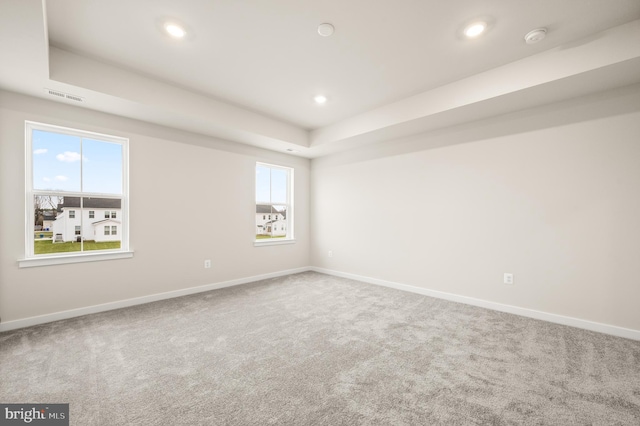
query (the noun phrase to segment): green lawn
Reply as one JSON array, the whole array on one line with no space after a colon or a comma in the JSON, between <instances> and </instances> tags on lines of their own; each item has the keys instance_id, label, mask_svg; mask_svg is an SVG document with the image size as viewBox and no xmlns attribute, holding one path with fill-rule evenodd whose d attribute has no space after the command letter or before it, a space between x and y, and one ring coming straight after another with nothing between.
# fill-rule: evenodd
<instances>
[{"instance_id":1,"label":"green lawn","mask_svg":"<svg viewBox=\"0 0 640 426\"><path fill-rule=\"evenodd\" d=\"M287 236L274 236L272 237L268 235L256 235L256 240L267 239L284 238Z\"/></svg>"},{"instance_id":2,"label":"green lawn","mask_svg":"<svg viewBox=\"0 0 640 426\"><path fill-rule=\"evenodd\" d=\"M34 231L34 237L35 239L44 238L52 238L53 234L53 232L51 231Z\"/></svg>"},{"instance_id":3,"label":"green lawn","mask_svg":"<svg viewBox=\"0 0 640 426\"><path fill-rule=\"evenodd\" d=\"M34 241L34 250L35 254L63 253L64 252L77 252L81 250L81 243L73 242L57 243L53 244L51 240L45 241ZM84 241L83 247L85 251L96 250L106 250L119 249L121 245L121 241L106 242Z\"/></svg>"}]
</instances>

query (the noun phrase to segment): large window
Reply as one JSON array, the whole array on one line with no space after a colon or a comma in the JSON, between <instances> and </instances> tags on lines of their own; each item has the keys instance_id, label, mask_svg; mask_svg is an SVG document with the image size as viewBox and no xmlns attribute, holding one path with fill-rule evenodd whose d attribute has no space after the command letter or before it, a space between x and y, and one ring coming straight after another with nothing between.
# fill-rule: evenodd
<instances>
[{"instance_id":1,"label":"large window","mask_svg":"<svg viewBox=\"0 0 640 426\"><path fill-rule=\"evenodd\" d=\"M280 242L289 242L293 240L293 169L285 167L261 163L256 163L256 201L255 222L256 244L260 244Z\"/></svg>"},{"instance_id":2,"label":"large window","mask_svg":"<svg viewBox=\"0 0 640 426\"><path fill-rule=\"evenodd\" d=\"M32 122L26 122L26 199L27 207L26 230L26 256L19 266L33 266L110 258L129 257L128 238L128 139ZM96 212L104 211L104 219Z\"/></svg>"}]
</instances>

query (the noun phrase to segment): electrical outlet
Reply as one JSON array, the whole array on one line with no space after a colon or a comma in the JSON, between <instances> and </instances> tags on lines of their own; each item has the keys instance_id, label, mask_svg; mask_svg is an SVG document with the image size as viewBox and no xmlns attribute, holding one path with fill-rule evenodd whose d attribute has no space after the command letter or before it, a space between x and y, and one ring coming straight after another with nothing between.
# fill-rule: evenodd
<instances>
[{"instance_id":1,"label":"electrical outlet","mask_svg":"<svg viewBox=\"0 0 640 426\"><path fill-rule=\"evenodd\" d=\"M503 280L504 284L509 285L513 285L514 283L514 275L511 273L504 273L504 278Z\"/></svg>"},{"instance_id":2,"label":"electrical outlet","mask_svg":"<svg viewBox=\"0 0 640 426\"><path fill-rule=\"evenodd\" d=\"M334 251L330 250L328 252L328 257L331 258L333 257L333 252Z\"/></svg>"},{"instance_id":3,"label":"electrical outlet","mask_svg":"<svg viewBox=\"0 0 640 426\"><path fill-rule=\"evenodd\" d=\"M208 260L208 259L204 261L204 268L207 269L211 268L211 260Z\"/></svg>"}]
</instances>

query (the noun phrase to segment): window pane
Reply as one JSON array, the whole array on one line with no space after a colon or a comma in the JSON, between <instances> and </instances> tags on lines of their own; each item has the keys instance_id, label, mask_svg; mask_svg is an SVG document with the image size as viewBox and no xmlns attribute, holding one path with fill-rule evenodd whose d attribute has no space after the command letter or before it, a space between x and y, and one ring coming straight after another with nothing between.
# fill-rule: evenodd
<instances>
[{"instance_id":1,"label":"window pane","mask_svg":"<svg viewBox=\"0 0 640 426\"><path fill-rule=\"evenodd\" d=\"M83 166L82 172L83 184L83 191L88 192L111 194L122 194L122 147L120 144L88 139L84 138L82 142Z\"/></svg>"},{"instance_id":2,"label":"window pane","mask_svg":"<svg viewBox=\"0 0 640 426\"><path fill-rule=\"evenodd\" d=\"M103 250L109 250L120 249L121 245L122 209L122 199L117 199L90 197L83 197L83 216L85 219L83 223L83 235L85 236L84 247L84 251ZM89 211L97 212L92 219L89 216Z\"/></svg>"},{"instance_id":3,"label":"window pane","mask_svg":"<svg viewBox=\"0 0 640 426\"><path fill-rule=\"evenodd\" d=\"M270 168L262 165L257 165L256 170L256 203L267 203L271 202L271 196L270 192L271 184Z\"/></svg>"},{"instance_id":4,"label":"window pane","mask_svg":"<svg viewBox=\"0 0 640 426\"><path fill-rule=\"evenodd\" d=\"M281 169L275 169L271 169L271 203L287 203L287 183L288 171Z\"/></svg>"},{"instance_id":5,"label":"window pane","mask_svg":"<svg viewBox=\"0 0 640 426\"><path fill-rule=\"evenodd\" d=\"M80 175L81 141L79 137L37 130L33 130L32 141L33 185L34 189L69 191L80 191Z\"/></svg>"},{"instance_id":6,"label":"window pane","mask_svg":"<svg viewBox=\"0 0 640 426\"><path fill-rule=\"evenodd\" d=\"M268 218L271 213L271 205L257 204L256 207L256 239L261 239L270 238L270 235L267 231L268 224L269 220Z\"/></svg>"},{"instance_id":7,"label":"window pane","mask_svg":"<svg viewBox=\"0 0 640 426\"><path fill-rule=\"evenodd\" d=\"M286 206L276 205L272 207L272 219L273 217L272 223L271 238L282 238L286 237L287 233L286 212Z\"/></svg>"},{"instance_id":8,"label":"window pane","mask_svg":"<svg viewBox=\"0 0 640 426\"><path fill-rule=\"evenodd\" d=\"M68 218L68 211L65 212L62 207L64 202L63 197L53 196L34 196L34 220L35 218L34 230L33 251L35 255L75 252L81 251L81 244L77 239L82 235L76 235L76 227L80 225L80 218L78 214L73 218Z\"/></svg>"},{"instance_id":9,"label":"window pane","mask_svg":"<svg viewBox=\"0 0 640 426\"><path fill-rule=\"evenodd\" d=\"M80 249L79 245L75 245L66 247L62 247L59 245L54 246L53 243L55 237L54 226L58 213L58 206L62 201L61 197L51 196L34 196L34 225L33 230L34 234L33 247L34 254L47 254L54 253L58 251L64 252L73 251L77 251Z\"/></svg>"},{"instance_id":10,"label":"window pane","mask_svg":"<svg viewBox=\"0 0 640 426\"><path fill-rule=\"evenodd\" d=\"M256 205L256 239L259 240L275 238L283 238L287 236L286 206L275 206L260 204Z\"/></svg>"}]
</instances>

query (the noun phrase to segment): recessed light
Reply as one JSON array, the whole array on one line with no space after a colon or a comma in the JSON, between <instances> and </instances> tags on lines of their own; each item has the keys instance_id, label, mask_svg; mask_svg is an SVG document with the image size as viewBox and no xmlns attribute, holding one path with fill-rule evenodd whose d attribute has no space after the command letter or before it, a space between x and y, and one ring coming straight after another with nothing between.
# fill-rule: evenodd
<instances>
[{"instance_id":1,"label":"recessed light","mask_svg":"<svg viewBox=\"0 0 640 426\"><path fill-rule=\"evenodd\" d=\"M327 97L323 95L318 95L314 97L314 101L318 104L323 104L327 102Z\"/></svg>"},{"instance_id":2,"label":"recessed light","mask_svg":"<svg viewBox=\"0 0 640 426\"><path fill-rule=\"evenodd\" d=\"M300 151L293 149L289 148L285 150L288 152L291 152L296 153L294 152L298 152Z\"/></svg>"},{"instance_id":3,"label":"recessed light","mask_svg":"<svg viewBox=\"0 0 640 426\"><path fill-rule=\"evenodd\" d=\"M475 38L479 36L486 31L487 27L487 23L485 22L474 22L466 27L464 30L464 35L468 38Z\"/></svg>"},{"instance_id":4,"label":"recessed light","mask_svg":"<svg viewBox=\"0 0 640 426\"><path fill-rule=\"evenodd\" d=\"M333 25L329 23L323 23L318 26L318 32L321 36L326 37L330 36L334 33L335 29Z\"/></svg>"},{"instance_id":5,"label":"recessed light","mask_svg":"<svg viewBox=\"0 0 640 426\"><path fill-rule=\"evenodd\" d=\"M174 23L168 23L164 25L164 27L165 31L170 35L175 38L182 38L186 35L186 31L180 26Z\"/></svg>"}]
</instances>

